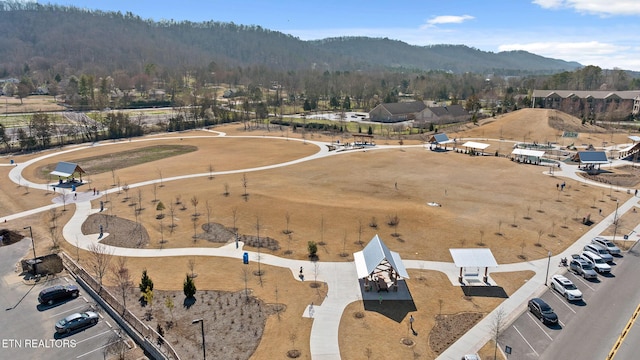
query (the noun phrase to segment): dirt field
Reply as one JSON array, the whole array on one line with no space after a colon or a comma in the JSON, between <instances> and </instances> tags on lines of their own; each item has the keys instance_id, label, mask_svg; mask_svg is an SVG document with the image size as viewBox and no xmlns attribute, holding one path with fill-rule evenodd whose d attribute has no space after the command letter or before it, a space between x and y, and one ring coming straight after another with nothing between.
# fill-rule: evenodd
<instances>
[{"instance_id":1,"label":"dirt field","mask_svg":"<svg viewBox=\"0 0 640 360\"><path fill-rule=\"evenodd\" d=\"M92 186L102 190L160 178L164 182L104 196L106 214L142 223L149 237L147 248L221 246L202 238L207 223L218 223L246 235L257 235L277 241L280 247L271 254L306 260L308 240L324 243L318 251L320 261L353 261L352 253L360 249L376 234L404 259L451 261L448 248L489 246L499 264L546 257L547 252L559 253L588 229L579 221L587 214L594 214L594 199L605 214L615 210L614 196L624 202L630 195L622 192L603 193L603 189L568 180L566 189L560 193L555 185L565 179L550 177L546 167L519 164L502 157L466 155L454 152L433 152L422 146L410 147L420 141L405 141L406 147L384 150L355 151L280 168L251 171L238 170L285 162L317 152L316 145L289 140L261 138L286 134L256 130L248 134L258 138L218 138L202 131L158 136L153 141L127 142L92 147L43 160L29 167L23 175L32 181L51 181L40 169L60 161L74 161L82 165L83 159L156 144L197 146L198 151L103 173L86 175ZM341 350L343 358L401 358L416 354L427 360L438 356L427 340L439 316L470 312L485 315L502 301L497 298L464 298L461 290L450 285L442 273L411 271L409 285L418 310L413 314L418 335L414 345L405 345L406 324L374 311L365 311L361 301L347 307L340 326ZM288 350L298 349L302 359L310 358L308 339L312 321L300 317L307 303L320 300L317 291L292 279L289 271L267 267L264 279L269 286L261 287L254 276L247 285L264 304L284 304L279 320L273 314L266 320L264 332L252 358L285 357ZM554 142L559 130L549 127L547 110L527 109L492 120L487 125L449 136L523 139ZM243 291L242 265L238 260L198 258L196 284L199 290ZM137 285L142 268L147 268L159 291L181 291L187 268L188 258L132 259L128 263ZM48 204L54 195L50 192L30 191L7 182L0 192L0 216ZM48 213L5 225L16 231L31 220L40 253L50 251ZM510 294L531 274L512 274L495 280ZM626 134L591 133L580 134L578 142L611 137L623 143ZM248 135L236 124L214 129L232 135ZM130 199L142 199L143 209L137 219ZM158 221L157 200L166 204L165 218ZM61 246L75 257L88 258L64 242ZM305 134L308 140L329 141L329 136ZM211 166L216 172L231 171L239 172L209 177ZM380 138L376 143L398 145L397 140ZM71 213L73 205L69 203L58 223ZM175 181L170 178L188 174L200 175ZM399 220L397 227L386 225L396 215ZM186 317L197 314L196 307L185 311ZM185 335L194 339L193 330L186 326ZM0 175L6 178L9 168L0 167ZM428 206L429 201L440 203L439 207ZM297 334L296 340L291 342L291 333ZM172 215L168 205L175 204ZM288 137L300 136L289 131ZM593 127L587 131L603 131Z\"/></svg>"}]
</instances>

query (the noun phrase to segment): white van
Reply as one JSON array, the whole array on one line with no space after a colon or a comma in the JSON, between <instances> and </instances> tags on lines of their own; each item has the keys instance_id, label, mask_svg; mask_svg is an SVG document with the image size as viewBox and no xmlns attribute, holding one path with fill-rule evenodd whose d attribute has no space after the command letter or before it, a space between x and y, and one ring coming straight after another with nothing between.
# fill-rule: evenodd
<instances>
[{"instance_id":1,"label":"white van","mask_svg":"<svg viewBox=\"0 0 640 360\"><path fill-rule=\"evenodd\" d=\"M610 273L611 269L610 265L607 264L605 260L604 260L598 255L590 251L584 251L581 255L582 258L590 262L594 265L595 270L601 274L606 273Z\"/></svg>"}]
</instances>

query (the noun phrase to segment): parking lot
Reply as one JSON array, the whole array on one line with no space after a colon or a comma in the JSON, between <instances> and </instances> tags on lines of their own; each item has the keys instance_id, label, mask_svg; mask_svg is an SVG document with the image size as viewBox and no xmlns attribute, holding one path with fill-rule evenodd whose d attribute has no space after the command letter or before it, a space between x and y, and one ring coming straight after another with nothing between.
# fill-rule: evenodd
<instances>
[{"instance_id":1,"label":"parking lot","mask_svg":"<svg viewBox=\"0 0 640 360\"><path fill-rule=\"evenodd\" d=\"M585 280L568 270L564 275L574 283L583 294L583 301L569 302L556 291L549 288L540 297L552 307L558 316L559 321L558 325L545 325L527 309L514 323L503 332L499 342L502 350L508 345L511 349L510 360L573 358L605 358L611 349L632 312L638 304L639 291L636 286L623 285L637 283L637 272L640 267L640 258L637 253L631 252L615 258L611 275L598 275L598 280ZM620 352L615 359L626 359Z\"/></svg>"},{"instance_id":2,"label":"parking lot","mask_svg":"<svg viewBox=\"0 0 640 360\"><path fill-rule=\"evenodd\" d=\"M123 352L136 345L117 326L114 320L88 297L80 287L80 297L48 306L39 304L37 298L40 291L49 286L69 283L76 284L71 276L58 277L48 281L43 280L35 285L26 285L12 267L17 258L8 255L8 247L3 247L0 256L1 270L0 291L2 295L0 299L5 309L0 321L0 357L6 359L105 359L106 350L116 351L119 347ZM88 310L96 311L101 317L96 325L64 335L56 334L55 323L71 314Z\"/></svg>"}]
</instances>

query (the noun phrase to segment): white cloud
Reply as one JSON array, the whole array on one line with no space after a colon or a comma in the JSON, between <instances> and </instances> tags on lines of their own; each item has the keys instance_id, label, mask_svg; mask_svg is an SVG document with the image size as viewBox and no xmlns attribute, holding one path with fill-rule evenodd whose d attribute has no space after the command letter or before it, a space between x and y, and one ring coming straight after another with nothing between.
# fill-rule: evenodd
<instances>
[{"instance_id":1,"label":"white cloud","mask_svg":"<svg viewBox=\"0 0 640 360\"><path fill-rule=\"evenodd\" d=\"M443 24L458 24L464 22L468 20L474 19L474 17L470 15L455 16L451 15L447 15L443 16L437 16L428 20L425 24L420 27L425 28Z\"/></svg>"},{"instance_id":2,"label":"white cloud","mask_svg":"<svg viewBox=\"0 0 640 360\"><path fill-rule=\"evenodd\" d=\"M605 16L624 15L640 15L640 7L638 4L637 0L610 0L606 1L602 0L533 0L533 3L538 5L546 9L550 9L569 8L581 13L585 13Z\"/></svg>"}]
</instances>

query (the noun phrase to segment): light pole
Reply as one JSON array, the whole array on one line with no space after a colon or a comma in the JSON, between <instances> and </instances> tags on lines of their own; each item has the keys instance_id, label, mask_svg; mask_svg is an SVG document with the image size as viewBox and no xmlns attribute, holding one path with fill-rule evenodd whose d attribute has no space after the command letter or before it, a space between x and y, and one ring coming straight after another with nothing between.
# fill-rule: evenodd
<instances>
[{"instance_id":1,"label":"light pole","mask_svg":"<svg viewBox=\"0 0 640 360\"><path fill-rule=\"evenodd\" d=\"M33 250L34 260L35 262L36 256L35 247L35 243L33 238L32 227L30 226L26 226L22 229L29 229L30 233L30 238L31 236Z\"/></svg>"},{"instance_id":2,"label":"light pole","mask_svg":"<svg viewBox=\"0 0 640 360\"><path fill-rule=\"evenodd\" d=\"M551 251L549 251L548 254L548 261L546 273L545 282L545 286L547 286L548 277L550 264L550 259L552 255Z\"/></svg>"},{"instance_id":3,"label":"light pole","mask_svg":"<svg viewBox=\"0 0 640 360\"><path fill-rule=\"evenodd\" d=\"M203 352L203 359L206 360L206 352L205 339L204 326L204 322L203 318L201 318L192 321L192 324L200 323L201 325L202 340Z\"/></svg>"}]
</instances>

